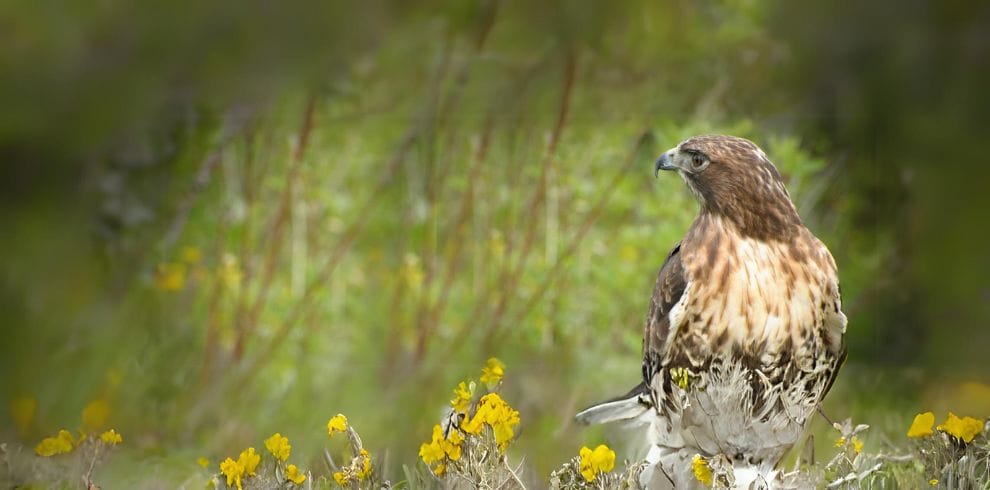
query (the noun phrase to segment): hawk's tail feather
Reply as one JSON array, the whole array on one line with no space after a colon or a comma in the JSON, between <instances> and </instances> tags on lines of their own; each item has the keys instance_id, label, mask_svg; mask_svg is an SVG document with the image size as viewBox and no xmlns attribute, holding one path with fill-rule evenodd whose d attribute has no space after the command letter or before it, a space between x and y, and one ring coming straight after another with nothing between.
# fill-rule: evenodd
<instances>
[{"instance_id":1,"label":"hawk's tail feather","mask_svg":"<svg viewBox=\"0 0 990 490\"><path fill-rule=\"evenodd\" d=\"M625 395L594 405L578 413L575 418L578 422L589 425L594 424L600 424L617 421L634 421L652 409L649 393L649 389L645 383L641 383Z\"/></svg>"}]
</instances>

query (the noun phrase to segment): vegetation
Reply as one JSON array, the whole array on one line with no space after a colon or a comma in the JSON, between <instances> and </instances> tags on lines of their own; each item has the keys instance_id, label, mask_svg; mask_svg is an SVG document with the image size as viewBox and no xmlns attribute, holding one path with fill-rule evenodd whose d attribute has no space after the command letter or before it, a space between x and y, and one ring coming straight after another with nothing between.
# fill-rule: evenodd
<instances>
[{"instance_id":1,"label":"vegetation","mask_svg":"<svg viewBox=\"0 0 990 490\"><path fill-rule=\"evenodd\" d=\"M405 479L394 484L383 476L380 458L377 467L359 435L343 414L334 415L326 424L327 435L345 434L351 457L337 464L326 448L323 452L327 475L315 477L312 473L287 462L293 451L288 439L277 432L263 442L269 455L264 458L251 446L241 452L236 460L227 456L207 480L210 487L234 489L311 488L314 484L319 488L384 489L395 488L525 488L522 464L511 465L507 449L517 438L516 429L521 423L520 413L499 396L505 365L493 357L482 370L480 381L462 381L453 389L453 396L440 422L433 426L430 441L420 444L419 455L423 465L402 466ZM780 474L782 488L920 488L927 485L954 488L983 488L990 483L990 421L958 416L950 412L944 423L935 426L933 412L918 414L905 435L917 441L910 450L891 448L874 453L864 451L865 443L861 437L870 426L852 424L850 420L832 425L841 435L835 441L834 455L827 462L815 460L812 438L806 441L803 453L795 459L793 469ZM36 457L23 455L20 448L2 448L8 483L19 486L26 482L73 487L71 476L80 474L86 488L93 488L92 473L108 449L122 442L122 437L112 428L93 438L81 430L79 439L63 428L57 436L45 438L35 449ZM643 489L642 475L649 465L646 461L626 460L625 471L613 473L617 454L604 443L592 449L583 446L578 454L549 475L548 487L559 490L618 489ZM730 462L720 455L708 458L696 454L691 465L698 484L707 488L733 488L736 480ZM211 472L209 458L200 458L197 463L206 474ZM76 452L72 457L59 456Z\"/></svg>"},{"instance_id":2,"label":"vegetation","mask_svg":"<svg viewBox=\"0 0 990 490\"><path fill-rule=\"evenodd\" d=\"M849 327L849 360L824 408L829 417L869 422L869 432L815 420L812 441L792 458L823 486L854 473L864 482L977 479L986 458L985 433L964 444L947 429L907 443L903 429L923 409L982 418L990 413L985 249L986 172L979 145L958 143L986 140L985 49L978 6L941 3L798 6L785 2L429 2L413 8L401 2L287 2L274 11L262 4L172 2L139 7L113 2L53 9L30 2L0 7L9 27L0 54L6 72L0 84L0 152L12 163L1 172L0 305L5 313L0 356L5 411L0 409L1 485L199 488L226 467L244 482L286 482L305 473L304 485L338 485L334 473L358 475L371 460L370 482L432 486L439 461L454 474L450 451L424 464L418 450L448 413L450 390L493 355L504 361L512 379L493 392L519 415L508 447L501 447L494 426L465 438L463 475L533 487L587 483L582 470L606 468L603 449L591 465L579 453L605 443L617 459L596 481L623 481L643 455L618 430L574 426L573 413L638 382L643 317L656 271L697 210L682 181L652 177L654 156L692 134L720 131L754 139L781 169L804 220L832 250L839 266ZM64 428L72 428L73 452L43 458L33 448ZM261 446L275 432L291 441L292 466ZM346 413L348 438L324 436L331 414ZM473 416L489 384L478 380L464 416ZM113 427L123 440L111 449L95 436ZM252 446L260 460L251 477L241 453ZM899 460L917 449L923 466ZM488 451L505 459L469 459ZM76 426L91 435L79 446Z\"/></svg>"}]
</instances>

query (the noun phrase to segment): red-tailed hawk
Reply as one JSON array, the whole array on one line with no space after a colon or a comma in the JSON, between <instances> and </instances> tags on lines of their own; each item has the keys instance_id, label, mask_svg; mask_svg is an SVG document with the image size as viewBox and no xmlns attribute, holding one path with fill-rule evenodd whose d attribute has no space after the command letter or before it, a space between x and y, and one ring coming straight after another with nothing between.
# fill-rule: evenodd
<instances>
[{"instance_id":1,"label":"red-tailed hawk","mask_svg":"<svg viewBox=\"0 0 990 490\"><path fill-rule=\"evenodd\" d=\"M587 424L621 420L647 423L651 448L648 460L656 463L651 486L696 487L691 465L695 455L731 464L739 488L773 486L776 464L801 435L834 380L845 355L843 339L847 319L842 312L836 265L827 248L804 226L784 186L780 174L761 149L748 140L731 136L707 135L690 138L659 157L655 169L678 172L700 204L700 212L681 242L674 246L660 269L646 320L643 344L643 383L623 397L591 407L576 417Z\"/></svg>"}]
</instances>

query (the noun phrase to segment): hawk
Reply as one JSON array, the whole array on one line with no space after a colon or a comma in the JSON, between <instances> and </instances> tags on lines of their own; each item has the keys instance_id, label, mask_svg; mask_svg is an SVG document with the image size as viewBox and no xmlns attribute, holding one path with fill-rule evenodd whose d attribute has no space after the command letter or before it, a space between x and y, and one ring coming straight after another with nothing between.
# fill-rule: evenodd
<instances>
[{"instance_id":1,"label":"hawk","mask_svg":"<svg viewBox=\"0 0 990 490\"><path fill-rule=\"evenodd\" d=\"M770 487L776 479L775 466L803 432L833 382L845 356L844 337L847 321L841 306L837 267L827 247L804 226L775 166L758 146L746 139L718 134L689 138L659 157L655 169L678 172L698 202L701 210L682 240L669 252L656 280L644 329L642 383L624 396L589 408L576 415L579 422L600 423L621 420L646 424L651 448L647 460L654 463L649 487L692 488L698 484L691 471L694 455L731 464L737 488Z\"/></svg>"}]
</instances>

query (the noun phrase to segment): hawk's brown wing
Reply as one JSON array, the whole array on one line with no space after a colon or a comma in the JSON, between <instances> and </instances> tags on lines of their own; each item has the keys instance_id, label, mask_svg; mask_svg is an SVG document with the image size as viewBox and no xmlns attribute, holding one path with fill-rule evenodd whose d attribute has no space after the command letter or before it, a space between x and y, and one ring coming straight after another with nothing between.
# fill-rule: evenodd
<instances>
[{"instance_id":1,"label":"hawk's brown wing","mask_svg":"<svg viewBox=\"0 0 990 490\"><path fill-rule=\"evenodd\" d=\"M644 381L623 396L594 405L577 414L576 418L579 422L587 424L636 419L656 406L654 395L649 387L654 374L660 371L659 361L661 357L669 330L668 314L684 292L686 285L686 280L680 256L680 243L668 255L661 269L655 286L645 327L644 342L644 362L643 367Z\"/></svg>"},{"instance_id":2,"label":"hawk's brown wing","mask_svg":"<svg viewBox=\"0 0 990 490\"><path fill-rule=\"evenodd\" d=\"M645 326L643 345L644 353L643 373L645 382L649 384L652 378L660 369L660 362L667 348L666 343L670 329L669 313L674 306L681 299L687 284L687 280L680 253L681 245L679 242L668 255L660 270L654 288Z\"/></svg>"}]
</instances>

